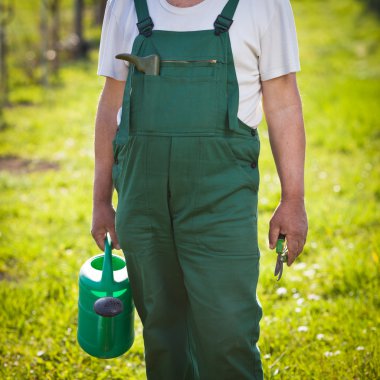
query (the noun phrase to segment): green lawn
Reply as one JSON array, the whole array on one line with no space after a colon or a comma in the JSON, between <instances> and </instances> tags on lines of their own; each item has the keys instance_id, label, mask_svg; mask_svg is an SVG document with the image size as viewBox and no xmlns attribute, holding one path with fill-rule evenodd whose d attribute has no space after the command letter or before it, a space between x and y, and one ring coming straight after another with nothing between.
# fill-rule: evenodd
<instances>
[{"instance_id":1,"label":"green lawn","mask_svg":"<svg viewBox=\"0 0 380 380\"><path fill-rule=\"evenodd\" d=\"M266 379L317 380L380 379L379 329L380 315L379 285L380 265L380 134L379 110L380 88L380 27L375 15L365 13L360 2L346 0L304 1L292 1L298 29L303 72L298 75L303 100L308 142L306 169L307 203L310 229L306 250L293 267L287 268L280 282L276 282L273 274L275 255L267 247L268 222L279 198L280 191L265 125L260 128L262 145L259 231L262 256L259 296L264 309L260 342ZM90 235L93 152L92 148L93 124L97 101L103 80L96 77L96 51L89 62L69 65L62 72L62 85L45 90L25 86L14 88L11 96L14 106L5 110L6 127L0 131L0 157L15 156L34 162L12 171L0 170L0 325L0 379L144 379L143 348L140 323L136 320L137 339L131 351L118 359L98 360L83 353L76 343L77 279L79 268L86 259L98 253Z\"/></svg>"}]
</instances>

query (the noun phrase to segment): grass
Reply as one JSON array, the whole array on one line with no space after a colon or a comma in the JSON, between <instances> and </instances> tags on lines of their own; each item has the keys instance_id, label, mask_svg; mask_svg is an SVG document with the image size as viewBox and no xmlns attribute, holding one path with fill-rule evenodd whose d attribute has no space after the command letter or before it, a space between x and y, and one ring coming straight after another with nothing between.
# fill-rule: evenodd
<instances>
[{"instance_id":1,"label":"grass","mask_svg":"<svg viewBox=\"0 0 380 380\"><path fill-rule=\"evenodd\" d=\"M366 379L380 378L379 330L380 220L380 132L377 112L380 95L379 37L380 31L378 20L364 11L362 3L346 0L335 2L331 0L310 2L298 0L293 2L299 37L303 70L299 75L308 139L306 170L307 204L310 226L307 246L296 264L288 269L278 284L273 277L274 255L267 247L266 239L268 222L279 198L279 184L272 159L265 124L260 127L262 144L259 230L262 259L259 296L264 308L260 342L266 379ZM102 79L95 76L96 57L93 53L89 62L81 62L65 67L61 73L62 85L43 90L37 87L14 87L10 98L18 105L5 110L6 127L0 133L0 156L16 155L26 159L51 161L59 165L59 170L19 172L0 171L0 296L2 303L0 314L0 379L144 379L143 348L140 322L136 319L137 338L132 350L120 358L105 361L89 357L76 345L77 277L80 266L89 257L99 252L90 238L93 122Z\"/></svg>"}]
</instances>

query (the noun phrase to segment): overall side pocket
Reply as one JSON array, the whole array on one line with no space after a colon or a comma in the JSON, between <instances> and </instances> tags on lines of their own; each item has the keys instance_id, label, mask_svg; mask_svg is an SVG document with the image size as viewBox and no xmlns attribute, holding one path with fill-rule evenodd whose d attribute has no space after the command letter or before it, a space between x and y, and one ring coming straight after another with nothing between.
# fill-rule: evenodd
<instances>
[{"instance_id":1,"label":"overall side pocket","mask_svg":"<svg viewBox=\"0 0 380 380\"><path fill-rule=\"evenodd\" d=\"M114 187L118 192L117 181L119 174L119 167L118 156L120 149L120 145L116 143L116 138L115 138L112 143L113 149L113 154L114 162L112 168L112 182Z\"/></svg>"},{"instance_id":2,"label":"overall side pocket","mask_svg":"<svg viewBox=\"0 0 380 380\"><path fill-rule=\"evenodd\" d=\"M236 168L250 184L256 192L258 191L260 178L259 171L259 167L260 141L257 135L256 136L242 137L231 137L223 138L225 148L227 153L235 164Z\"/></svg>"},{"instance_id":3,"label":"overall side pocket","mask_svg":"<svg viewBox=\"0 0 380 380\"><path fill-rule=\"evenodd\" d=\"M127 148L129 141L120 143L117 138L116 136L112 143L113 149L113 154L114 162L112 168L112 182L115 189L118 193L119 189L118 187L119 181L120 173L122 169L123 156L125 155L125 152Z\"/></svg>"}]
</instances>

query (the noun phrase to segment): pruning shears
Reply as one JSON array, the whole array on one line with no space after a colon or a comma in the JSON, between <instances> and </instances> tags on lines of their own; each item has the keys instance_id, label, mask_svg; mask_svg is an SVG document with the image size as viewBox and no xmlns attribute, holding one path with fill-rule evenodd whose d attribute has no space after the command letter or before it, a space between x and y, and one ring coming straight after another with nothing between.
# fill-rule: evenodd
<instances>
[{"instance_id":1,"label":"pruning shears","mask_svg":"<svg viewBox=\"0 0 380 380\"><path fill-rule=\"evenodd\" d=\"M280 233L276 244L276 248L277 258L274 274L274 276L278 276L277 281L281 279L283 271L283 266L286 261L287 263L288 255L288 251L285 239L286 237L285 235L281 234Z\"/></svg>"}]
</instances>

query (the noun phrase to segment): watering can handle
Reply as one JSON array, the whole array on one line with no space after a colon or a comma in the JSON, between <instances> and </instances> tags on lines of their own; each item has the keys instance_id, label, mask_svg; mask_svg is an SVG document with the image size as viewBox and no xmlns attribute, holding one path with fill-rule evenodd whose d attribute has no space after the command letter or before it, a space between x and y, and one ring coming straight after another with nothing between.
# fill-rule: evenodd
<instances>
[{"instance_id":1,"label":"watering can handle","mask_svg":"<svg viewBox=\"0 0 380 380\"><path fill-rule=\"evenodd\" d=\"M103 261L102 275L101 282L104 288L106 288L114 283L113 273L112 262L112 242L110 237L108 233L107 234L105 240L104 263Z\"/></svg>"}]
</instances>

